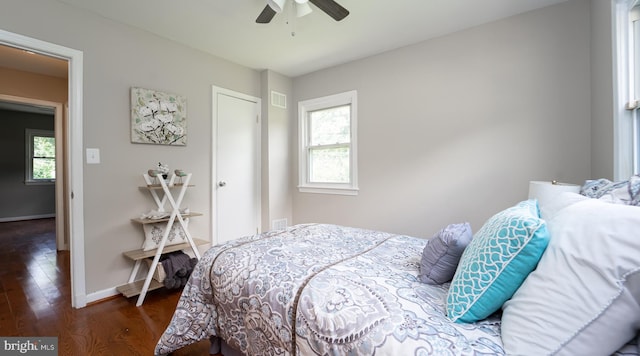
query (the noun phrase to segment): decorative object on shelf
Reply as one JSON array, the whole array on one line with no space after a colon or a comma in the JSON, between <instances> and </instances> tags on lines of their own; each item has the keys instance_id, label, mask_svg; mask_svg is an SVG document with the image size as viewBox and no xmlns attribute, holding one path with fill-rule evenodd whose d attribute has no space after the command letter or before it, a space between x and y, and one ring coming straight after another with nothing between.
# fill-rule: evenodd
<instances>
[{"instance_id":1,"label":"decorative object on shelf","mask_svg":"<svg viewBox=\"0 0 640 356\"><path fill-rule=\"evenodd\" d=\"M169 172L170 171L169 166L160 162L158 162L158 167L157 169L164 179L167 179Z\"/></svg>"},{"instance_id":2,"label":"decorative object on shelf","mask_svg":"<svg viewBox=\"0 0 640 356\"><path fill-rule=\"evenodd\" d=\"M162 175L162 178L166 180L168 176L170 170L168 166L168 165L158 162L157 168L155 169L149 169L147 172L148 175L153 178L157 182L158 177ZM183 174L181 177L186 175L187 174ZM177 169L176 172L178 171Z\"/></svg>"},{"instance_id":3,"label":"decorative object on shelf","mask_svg":"<svg viewBox=\"0 0 640 356\"><path fill-rule=\"evenodd\" d=\"M140 215L140 219L153 219L151 220L163 219L168 218L171 214L171 212L169 212L162 210L151 210L148 212L144 213ZM190 212L189 208L184 208L179 210L179 213L184 216L184 215L188 215L191 213Z\"/></svg>"},{"instance_id":4,"label":"decorative object on shelf","mask_svg":"<svg viewBox=\"0 0 640 356\"><path fill-rule=\"evenodd\" d=\"M162 281L166 289L178 289L184 287L198 260L196 258L192 258L182 251L175 251L161 256L159 267L161 265L166 277Z\"/></svg>"},{"instance_id":5,"label":"decorative object on shelf","mask_svg":"<svg viewBox=\"0 0 640 356\"><path fill-rule=\"evenodd\" d=\"M143 228L145 236L145 240L142 250L147 251L158 248L163 237L167 226L166 221L161 223L144 224ZM165 245L166 246L183 243L187 242L185 234L180 224L173 224L167 237ZM187 228L190 220L189 219L185 217L184 221ZM165 216L168 217L170 213Z\"/></svg>"},{"instance_id":6,"label":"decorative object on shelf","mask_svg":"<svg viewBox=\"0 0 640 356\"><path fill-rule=\"evenodd\" d=\"M183 146L186 145L187 133L186 102L186 97L177 95L143 88L131 87L131 139L133 143L142 143Z\"/></svg>"},{"instance_id":7,"label":"decorative object on shelf","mask_svg":"<svg viewBox=\"0 0 640 356\"><path fill-rule=\"evenodd\" d=\"M187 173L180 169L176 169L174 173L177 178L178 182L177 183L181 184L184 177L185 178L187 175Z\"/></svg>"},{"instance_id":8,"label":"decorative object on shelf","mask_svg":"<svg viewBox=\"0 0 640 356\"><path fill-rule=\"evenodd\" d=\"M154 280L160 283L163 283L165 278L166 278L166 274L164 270L164 268L161 262L162 262L162 255L161 258L160 263L158 263L155 269L153 277ZM153 258L146 258L145 261L148 269L151 269Z\"/></svg>"}]
</instances>

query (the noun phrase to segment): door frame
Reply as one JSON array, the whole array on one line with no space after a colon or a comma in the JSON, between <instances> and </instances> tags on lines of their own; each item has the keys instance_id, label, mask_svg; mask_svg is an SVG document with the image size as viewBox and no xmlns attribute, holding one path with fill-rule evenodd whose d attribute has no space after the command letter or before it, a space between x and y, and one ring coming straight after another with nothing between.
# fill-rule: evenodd
<instances>
[{"instance_id":1,"label":"door frame","mask_svg":"<svg viewBox=\"0 0 640 356\"><path fill-rule=\"evenodd\" d=\"M261 202L261 123L262 109L261 98L256 97L242 93L216 86L212 86L212 144L211 149L213 161L211 167L212 167L210 187L211 187L211 232L210 241L214 244L218 244L217 205L217 184L218 180L217 171L217 137L218 129L217 125L218 121L218 102L217 98L219 94L225 95L252 102L256 107L257 118L256 133L256 160L255 164L256 172L255 182L256 186L256 194L255 198L256 210L256 220L258 224L258 232L262 231L261 222L262 211Z\"/></svg>"},{"instance_id":2,"label":"door frame","mask_svg":"<svg viewBox=\"0 0 640 356\"><path fill-rule=\"evenodd\" d=\"M40 54L62 59L68 61L68 135L66 139L66 144L69 160L66 173L69 181L69 188L64 198L68 204L69 209L68 220L70 222L69 233L71 271L71 305L75 308L81 308L86 306L85 258L84 251L83 176L83 118L82 114L83 90L83 52L81 51L47 42L7 31L0 30L0 45L4 45L31 51Z\"/></svg>"}]
</instances>

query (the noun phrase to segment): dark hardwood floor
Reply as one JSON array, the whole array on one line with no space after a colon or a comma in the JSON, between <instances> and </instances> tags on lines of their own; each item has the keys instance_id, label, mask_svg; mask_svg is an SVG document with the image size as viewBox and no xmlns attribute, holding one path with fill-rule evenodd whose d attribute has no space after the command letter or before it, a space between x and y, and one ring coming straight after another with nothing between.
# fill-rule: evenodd
<instances>
[{"instance_id":1,"label":"dark hardwood floor","mask_svg":"<svg viewBox=\"0 0 640 356\"><path fill-rule=\"evenodd\" d=\"M78 309L71 308L69 255L67 251L56 252L54 218L25 221L0 223L0 302L0 336L58 336L59 355L152 355L156 342L168 324L180 294L178 291L157 290L149 293L141 307L135 307L136 299L119 296ZM206 340L178 351L172 355L208 355L209 344Z\"/></svg>"}]
</instances>

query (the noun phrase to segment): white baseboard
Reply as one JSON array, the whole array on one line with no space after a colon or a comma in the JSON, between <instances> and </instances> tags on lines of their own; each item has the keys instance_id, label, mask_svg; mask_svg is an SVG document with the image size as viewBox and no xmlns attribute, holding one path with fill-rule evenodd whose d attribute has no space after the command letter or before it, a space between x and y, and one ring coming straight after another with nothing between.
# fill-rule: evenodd
<instances>
[{"instance_id":1,"label":"white baseboard","mask_svg":"<svg viewBox=\"0 0 640 356\"><path fill-rule=\"evenodd\" d=\"M112 287L114 288L110 288L92 293L86 295L86 300L87 304L95 302L121 294L117 291L116 287Z\"/></svg>"},{"instance_id":2,"label":"white baseboard","mask_svg":"<svg viewBox=\"0 0 640 356\"><path fill-rule=\"evenodd\" d=\"M28 216L10 217L0 218L0 222L11 222L18 221L31 220L47 218L53 218L56 216L54 212L53 214L33 215Z\"/></svg>"}]
</instances>

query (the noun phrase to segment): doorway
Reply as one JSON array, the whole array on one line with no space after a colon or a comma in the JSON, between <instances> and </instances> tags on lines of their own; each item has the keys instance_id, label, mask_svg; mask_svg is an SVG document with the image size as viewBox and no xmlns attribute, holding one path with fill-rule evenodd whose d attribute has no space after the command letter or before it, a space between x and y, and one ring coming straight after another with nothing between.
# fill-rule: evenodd
<instances>
[{"instance_id":1,"label":"doorway","mask_svg":"<svg viewBox=\"0 0 640 356\"><path fill-rule=\"evenodd\" d=\"M6 46L21 49L37 54L66 60L68 64L68 126L67 135L63 139L65 149L68 158L64 173L69 183L62 200L68 205L68 212L67 217L69 233L69 244L71 267L71 305L75 308L81 308L86 306L85 263L84 258L84 228L83 197L82 112L82 90L83 56L82 52L69 48L2 30L0 30L0 46Z\"/></svg>"},{"instance_id":2,"label":"doorway","mask_svg":"<svg viewBox=\"0 0 640 356\"><path fill-rule=\"evenodd\" d=\"M217 235L213 237L212 243L219 243L260 232L261 213L260 194L261 175L260 162L261 157L260 130L260 121L261 99L221 88L213 87L213 135L215 142L212 155L216 160L213 166L212 200L213 204L212 211L213 220L212 230Z\"/></svg>"},{"instance_id":3,"label":"doorway","mask_svg":"<svg viewBox=\"0 0 640 356\"><path fill-rule=\"evenodd\" d=\"M64 139L65 133L64 128L63 107L62 103L53 102L23 97L17 97L8 95L0 94L0 108L7 110L21 112L51 115L53 117L54 127L56 165L55 166L56 177L55 184L55 222L56 248L58 251L63 250L69 250L69 237L67 204L64 199L68 186L68 180L64 168L65 164L68 160L68 156L64 147Z\"/></svg>"}]
</instances>

